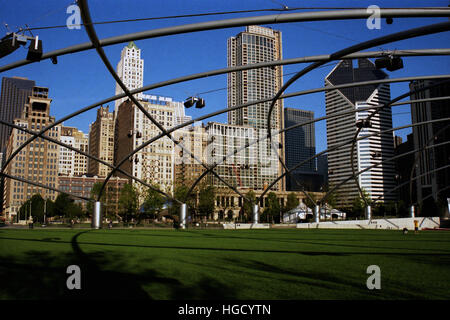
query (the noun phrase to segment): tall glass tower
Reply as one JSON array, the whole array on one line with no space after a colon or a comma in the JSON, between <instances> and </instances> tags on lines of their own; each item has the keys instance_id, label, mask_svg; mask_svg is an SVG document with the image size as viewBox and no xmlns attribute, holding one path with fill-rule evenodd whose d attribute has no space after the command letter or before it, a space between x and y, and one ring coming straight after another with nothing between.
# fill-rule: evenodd
<instances>
[{"instance_id":1,"label":"tall glass tower","mask_svg":"<svg viewBox=\"0 0 450 320\"><path fill-rule=\"evenodd\" d=\"M245 30L234 37L229 38L227 44L227 51L228 67L239 66L282 59L282 47L281 32L269 28L257 26L247 26ZM241 71L228 74L228 108L245 103L269 98L275 95L282 86L282 66L268 67ZM284 135L273 135L273 144L277 146L273 149L270 143L258 148L258 158L262 164L257 165L257 189L262 189L282 173L282 167L278 160L278 154L284 161ZM267 102L228 112L228 123L232 125L240 125L255 128L255 136L265 136L267 132L267 116L271 102ZM283 126L283 100L278 100L272 113L271 130L280 130ZM285 190L284 179L279 184L273 187L277 190Z\"/></svg>"}]
</instances>

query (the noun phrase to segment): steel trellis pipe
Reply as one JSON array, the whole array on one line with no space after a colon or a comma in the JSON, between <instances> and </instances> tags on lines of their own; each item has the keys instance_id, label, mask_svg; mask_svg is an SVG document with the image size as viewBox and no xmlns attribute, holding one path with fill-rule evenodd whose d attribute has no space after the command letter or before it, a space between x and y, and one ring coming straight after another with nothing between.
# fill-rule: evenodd
<instances>
[{"instance_id":1,"label":"steel trellis pipe","mask_svg":"<svg viewBox=\"0 0 450 320\"><path fill-rule=\"evenodd\" d=\"M319 60L328 59L330 55L314 56L262 63L216 70L196 74L177 78L145 86L131 91L132 94L139 93L144 91L161 87L182 82L220 74L250 69L263 67L271 65L282 65L292 63L308 62ZM382 51L359 53L351 54L345 57L351 58L368 57L374 57L388 53L398 56L436 55L446 55L450 54L450 49L428 49L416 50L413 49L409 50L397 50L391 53ZM94 104L90 105L64 117L49 126L42 129L39 133L38 137L55 126L78 115L90 110L98 106L126 97L125 92L100 101ZM176 128L178 129L204 119L224 113L219 111L203 117L198 118L194 121L187 122L183 125ZM21 147L6 160L2 167L1 172L3 172L6 167L14 156L23 148ZM235 108L230 108L228 111L236 110L249 105L271 101L271 99L264 99L251 104L239 106ZM390 82L403 81L410 81L414 78L398 78L398 80L392 79L386 79L384 80ZM304 90L302 94L314 93L324 91L321 89ZM300 94L295 93L282 96L281 98L289 98ZM32 137L24 143L24 146L33 141L37 137ZM420 79L426 79L439 78L439 76L431 76ZM160 135L157 137L162 137L165 135ZM344 85L338 88L344 88Z\"/></svg>"},{"instance_id":2,"label":"steel trellis pipe","mask_svg":"<svg viewBox=\"0 0 450 320\"><path fill-rule=\"evenodd\" d=\"M144 31L106 38L99 41L101 46L108 46L134 40L139 40L186 33L228 28L251 25L277 24L283 23L313 21L336 20L359 19L366 19L372 15L365 9L353 9L351 10L321 11L270 15L220 20L183 25L158 29ZM399 17L450 17L450 11L445 8L438 9L432 8L408 8L390 9L380 8L380 17L385 18L390 17L394 18ZM90 42L80 44L43 54L42 60L77 52L94 49L94 45ZM21 60L0 68L0 72L13 69L33 62L26 60Z\"/></svg>"},{"instance_id":3,"label":"steel trellis pipe","mask_svg":"<svg viewBox=\"0 0 450 320\"><path fill-rule=\"evenodd\" d=\"M340 58L348 54L384 44L416 37L450 30L450 21L441 23L415 28L399 32L373 39L348 47L331 54L329 60L314 63L306 67L288 80L276 94L271 103L267 118L267 129L269 136L270 141L271 139L271 117L273 109L277 101L285 90L292 84L301 77L329 61Z\"/></svg>"},{"instance_id":4,"label":"steel trellis pipe","mask_svg":"<svg viewBox=\"0 0 450 320\"><path fill-rule=\"evenodd\" d=\"M375 80L335 86L326 86L321 88L305 90L284 95L282 98L288 98L301 95L326 91L343 88L381 83L391 83L418 80L422 79L426 80L445 79L450 77L450 75L438 75L436 76L429 76L407 77L392 79ZM0 172L4 172L4 171L12 159L25 147L39 137L43 138L44 133L56 126L76 116L92 109L96 107L121 98L125 97L125 94L120 94L103 100L94 104L92 104L64 117L48 126L44 128L35 135L31 137L15 150L8 158L3 165ZM170 133L199 121L230 111L237 110L244 107L258 103L271 101L271 98L235 106L235 107L223 109L200 117L169 129L168 132ZM136 152L164 136L164 134L160 134L140 146L135 150ZM131 92L135 93L144 91L144 87ZM113 173L111 171L110 175L105 179L109 180Z\"/></svg>"},{"instance_id":5,"label":"steel trellis pipe","mask_svg":"<svg viewBox=\"0 0 450 320\"><path fill-rule=\"evenodd\" d=\"M99 40L94 29L90 15L89 8L86 0L79 0L80 9L81 13L87 34L94 45L97 52L101 58L108 70L122 89L133 103L138 107L151 122L155 125L169 138L177 145L179 145L179 142L173 138L159 122L154 119L140 103L131 93L119 77L110 63L104 52L102 47L100 45ZM204 167L208 169L206 165L194 155L189 152L184 146L180 145L184 151L188 152L187 153ZM240 195L244 197L239 191L230 185L225 181L218 175L215 176L223 182L230 188ZM100 201L101 196L106 185L107 179L105 181L100 189L97 201ZM119 167L124 163L122 162L116 167Z\"/></svg>"}]
</instances>

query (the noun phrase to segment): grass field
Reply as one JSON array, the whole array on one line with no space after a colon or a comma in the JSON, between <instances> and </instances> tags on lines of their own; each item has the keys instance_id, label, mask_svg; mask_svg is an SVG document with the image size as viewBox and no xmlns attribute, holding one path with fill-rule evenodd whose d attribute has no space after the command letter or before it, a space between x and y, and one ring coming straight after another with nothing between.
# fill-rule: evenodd
<instances>
[{"instance_id":1,"label":"grass field","mask_svg":"<svg viewBox=\"0 0 450 320\"><path fill-rule=\"evenodd\" d=\"M404 236L400 231L363 230L298 230L294 229L248 230L142 230L136 229L122 230L38 229L0 229L0 299L103 298L198 299L450 299L450 232L438 231L422 231L417 234L410 232ZM66 268L73 263L81 267L82 290L66 290ZM368 290L366 286L367 275L366 270L369 265L378 265L381 269L381 290Z\"/></svg>"}]
</instances>

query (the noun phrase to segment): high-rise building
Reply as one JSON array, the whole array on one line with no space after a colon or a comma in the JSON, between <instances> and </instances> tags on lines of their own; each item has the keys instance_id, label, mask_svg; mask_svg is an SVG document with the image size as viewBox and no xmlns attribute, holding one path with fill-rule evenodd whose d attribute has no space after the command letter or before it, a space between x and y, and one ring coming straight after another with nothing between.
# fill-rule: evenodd
<instances>
[{"instance_id":1,"label":"high-rise building","mask_svg":"<svg viewBox=\"0 0 450 320\"><path fill-rule=\"evenodd\" d=\"M385 103L390 100L390 88L388 84L380 84L326 91L326 115L329 116L335 113L360 109ZM374 136L358 141L354 150L354 158L353 167L356 172L394 156L393 134L391 132ZM325 78L325 86L364 81L384 79L388 77L383 71L376 69L374 64L369 59L358 59L358 67L353 67L353 60L344 60L339 62ZM372 200L379 198L383 201L396 200L395 193L386 194L389 190L395 187L395 170L393 162L386 162L359 175L359 184L369 195ZM373 109L368 111L358 112L353 115L348 115L327 119L327 148L332 148L346 141L352 141L357 130L356 123L366 118ZM328 152L329 183L331 188L352 175L351 156L351 142L344 146ZM371 119L371 127L362 129L357 138L373 133L378 133L384 130L392 129L392 113L390 108L385 108ZM336 191L336 197L338 205L347 207L351 206L354 199L359 196L358 190L355 182L352 178Z\"/></svg>"},{"instance_id":2,"label":"high-rise building","mask_svg":"<svg viewBox=\"0 0 450 320\"><path fill-rule=\"evenodd\" d=\"M32 90L35 85L35 81L25 78L15 77L9 78L3 76L2 83L0 101L0 119L7 122L12 123L17 118L21 117L24 106L27 102L28 97L31 95ZM4 125L0 125L0 152L4 153L12 128Z\"/></svg>"},{"instance_id":3,"label":"high-rise building","mask_svg":"<svg viewBox=\"0 0 450 320\"><path fill-rule=\"evenodd\" d=\"M412 133L407 136L407 141L406 141L395 146L395 155L400 157L395 160L396 172L396 179L397 185L405 184L404 186L399 188L397 192L398 200L403 201L406 206L412 205L411 198L411 191L412 191L412 201L416 203L416 181L412 181L413 190L410 189L410 183L406 183L410 181L411 170L414 162L415 157L414 153L406 154L414 150L413 134Z\"/></svg>"},{"instance_id":4,"label":"high-rise building","mask_svg":"<svg viewBox=\"0 0 450 320\"><path fill-rule=\"evenodd\" d=\"M149 183L158 184L163 191L172 192L174 173L174 144L172 140L167 137L163 137L144 148L131 157L120 168L124 171ZM127 100L120 105L118 111L116 119L115 135L114 158L115 165L137 147L161 133L161 132L131 101ZM158 99L159 100L140 101L142 105L163 127L168 128L173 127L174 121L174 106L172 103ZM135 183L138 190L143 185ZM119 173L117 175L121 177L127 177Z\"/></svg>"},{"instance_id":5,"label":"high-rise building","mask_svg":"<svg viewBox=\"0 0 450 320\"><path fill-rule=\"evenodd\" d=\"M308 159L314 156L316 152L315 143L315 127L314 123L310 123L285 132L285 153L286 165L289 170L294 167L299 163ZM290 191L297 191L303 189L313 191L318 191L323 182L323 178L317 173L317 160L313 159L295 170L286 178L286 188ZM314 112L291 108L284 108L284 122L286 128L302 123L314 120Z\"/></svg>"},{"instance_id":6,"label":"high-rise building","mask_svg":"<svg viewBox=\"0 0 450 320\"><path fill-rule=\"evenodd\" d=\"M6 169L6 173L10 175L19 177L54 188L58 188L58 164L59 146L42 138L38 138L29 144L13 158ZM43 128L55 122L55 118L49 115L51 99L48 96L48 88L34 86L20 117L13 120L15 124L33 131L39 131ZM5 181L3 209L6 214L7 219L14 220L22 204L38 192L45 199L55 200L57 195L55 191L50 190L7 178ZM8 142L6 155L8 157L25 141L31 136L14 128ZM56 126L45 134L54 139L59 140L60 132L60 126Z\"/></svg>"},{"instance_id":7,"label":"high-rise building","mask_svg":"<svg viewBox=\"0 0 450 320\"><path fill-rule=\"evenodd\" d=\"M206 126L205 131L208 137L207 150L207 157L208 165L218 164L214 171L223 179L236 188L243 189L262 190L266 188L273 178L273 171L277 169L277 162L271 161L269 156L266 163L261 163L258 158L258 153L270 152L272 150L266 146L267 140L262 141L261 144L257 143L252 143L259 137L255 134L259 130L248 126L225 124L214 122L209 122ZM224 183L211 174L209 178L211 184L217 187L227 187ZM250 146L244 147L249 144Z\"/></svg>"},{"instance_id":8,"label":"high-rise building","mask_svg":"<svg viewBox=\"0 0 450 320\"><path fill-rule=\"evenodd\" d=\"M228 67L239 66L282 59L282 47L281 32L268 28L257 26L247 26L245 30L234 37L228 39L227 48ZM228 73L228 108L249 102L268 98L274 96L283 85L282 66L277 66ZM267 127L267 116L271 103L267 102L228 112L228 122L232 125L248 126L257 129L256 135L260 136L266 133ZM277 163L276 170L268 175L263 170L255 173L263 183L256 185L257 190L264 188L264 183L269 183L282 174L282 167L278 160L278 154L284 161L284 136L275 134L273 138L274 145L282 147L274 152L270 153L273 157L269 160ZM283 100L278 100L273 111L271 121L271 130L277 130L283 129ZM285 190L284 178L273 188L277 190ZM267 151L256 156L266 161Z\"/></svg>"},{"instance_id":9,"label":"high-rise building","mask_svg":"<svg viewBox=\"0 0 450 320\"><path fill-rule=\"evenodd\" d=\"M131 91L132 90L137 89L143 86L144 68L144 61L141 57L141 51L132 40L127 46L122 49L121 53L121 57L116 70L119 77L127 88ZM118 111L118 107L121 103L127 99L125 96L124 98L116 100L115 105L115 115ZM122 88L116 83L116 89L115 94L118 95L123 93ZM142 95L141 93L135 95L135 97L140 99Z\"/></svg>"},{"instance_id":10,"label":"high-rise building","mask_svg":"<svg viewBox=\"0 0 450 320\"><path fill-rule=\"evenodd\" d=\"M59 165L59 175L76 176L81 176L87 174L87 166L88 162L87 157L79 153L62 146L60 146ZM88 152L88 135L74 127L61 126L60 141L73 147L79 150L84 152Z\"/></svg>"},{"instance_id":11,"label":"high-rise building","mask_svg":"<svg viewBox=\"0 0 450 320\"><path fill-rule=\"evenodd\" d=\"M328 158L327 154L323 154L317 157L317 168L318 173L322 176L323 185L325 186L328 185Z\"/></svg>"},{"instance_id":12,"label":"high-rise building","mask_svg":"<svg viewBox=\"0 0 450 320\"><path fill-rule=\"evenodd\" d=\"M447 188L450 184L450 172L449 168L428 174L425 173L445 166L450 162L450 148L448 144L434 148L430 148L416 155L419 157L416 169L415 176L426 174L417 180L417 201L422 204L422 199L431 194L435 201L439 196L445 198L450 196L450 192ZM450 130L448 121L442 121L429 124L413 127L414 149L420 149L428 145L436 145L450 140ZM448 100L435 100L437 101L419 102L411 103L412 124L422 122L450 117L450 104ZM438 85L420 92L411 95L411 100L441 97L450 95L450 85L447 83ZM410 83L410 89L412 90L425 87L435 83L429 80L418 80Z\"/></svg>"},{"instance_id":13,"label":"high-rise building","mask_svg":"<svg viewBox=\"0 0 450 320\"><path fill-rule=\"evenodd\" d=\"M89 153L94 156L112 165L114 161L114 130L115 126L114 119L114 113L109 111L109 106L104 107L100 107L97 111L96 121L90 125L89 138ZM88 174L92 176L106 177L110 171L111 168L92 159L88 159Z\"/></svg>"}]
</instances>

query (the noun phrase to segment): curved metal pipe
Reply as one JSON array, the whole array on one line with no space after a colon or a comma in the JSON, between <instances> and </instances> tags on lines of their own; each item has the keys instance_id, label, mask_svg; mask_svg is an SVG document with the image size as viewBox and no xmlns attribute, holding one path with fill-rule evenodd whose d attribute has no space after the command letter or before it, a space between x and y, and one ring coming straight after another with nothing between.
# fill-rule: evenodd
<instances>
[{"instance_id":1,"label":"curved metal pipe","mask_svg":"<svg viewBox=\"0 0 450 320\"><path fill-rule=\"evenodd\" d=\"M267 134L266 137L262 137L255 140L232 152L227 155L219 162L211 166L209 170L205 171L201 174L190 188L186 196L184 201L186 201L198 183L211 171L216 167L225 161L225 159L260 141L269 137ZM378 107L376 106L370 106L372 107L361 108L358 110L353 110L341 112L322 117L309 121L294 125L290 127L279 130L276 134L279 134L286 131L309 124L314 123L319 121L341 116L369 110ZM330 86L321 88L322 91L333 90L337 89L338 87L343 88L343 87L360 86L365 85L368 83L379 83L384 80L375 80L377 81L361 82L352 84L354 85L348 84L336 86ZM395 106L412 103L414 100L410 101L393 103L392 106L396 105ZM421 99L416 101L424 102L425 101L430 101L430 97L426 99ZM387 81L396 80L394 79L384 79ZM441 99L450 98L450 97L442 97L438 99ZM434 100L438 98L432 98Z\"/></svg>"},{"instance_id":2,"label":"curved metal pipe","mask_svg":"<svg viewBox=\"0 0 450 320\"><path fill-rule=\"evenodd\" d=\"M382 83L391 83L418 80L428 80L445 79L450 77L450 75L436 75L434 76L425 76L407 77L391 79L375 80L335 86L327 86L320 88L305 90L284 95L282 98L288 98L307 94L314 93L350 87L361 86ZM103 104L125 97L125 94L120 94L109 98L88 106L66 116L46 127L28 139L12 153L4 163L0 171L3 172L14 157L25 147L39 137L44 138L43 134L54 127L76 116ZM268 102L272 98L266 99L248 103L230 108L223 109L197 118L172 128L167 131L170 133L199 121L230 111L239 109L244 107L263 102ZM160 134L135 149L135 153L164 136L164 134ZM133 91L132 93L145 91L141 88ZM108 181L112 175L112 171L107 179ZM320 119L324 119L327 117L319 118Z\"/></svg>"},{"instance_id":3,"label":"curved metal pipe","mask_svg":"<svg viewBox=\"0 0 450 320\"><path fill-rule=\"evenodd\" d=\"M364 9L350 10L322 11L271 15L211 21L144 31L106 38L99 41L101 46L108 46L125 42L186 33L228 28L252 25L276 24L281 23L332 20L365 19L371 16L371 13ZM389 9L381 8L379 16L385 18L390 17L394 18L399 17L450 17L450 12L446 10L430 8L411 8ZM94 49L94 45L90 42L80 44L42 54L41 60L87 50ZM9 70L28 64L33 62L26 60L22 60L7 65L0 68L0 73Z\"/></svg>"},{"instance_id":4,"label":"curved metal pipe","mask_svg":"<svg viewBox=\"0 0 450 320\"><path fill-rule=\"evenodd\" d=\"M329 60L316 62L306 67L288 80L276 94L271 103L267 118L267 129L269 136L270 141L271 139L271 117L273 109L277 101L285 90L292 84L301 77L329 61L339 59L348 54L392 42L413 38L420 36L443 32L450 30L450 21L416 28L415 28L391 34L363 42L338 51L330 55Z\"/></svg>"}]
</instances>

